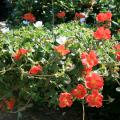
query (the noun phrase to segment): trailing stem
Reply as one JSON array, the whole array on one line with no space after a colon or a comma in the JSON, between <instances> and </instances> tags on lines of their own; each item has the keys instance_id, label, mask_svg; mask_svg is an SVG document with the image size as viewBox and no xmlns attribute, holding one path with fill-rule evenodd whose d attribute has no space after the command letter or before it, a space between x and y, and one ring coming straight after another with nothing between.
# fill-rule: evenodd
<instances>
[{"instance_id":1,"label":"trailing stem","mask_svg":"<svg viewBox=\"0 0 120 120\"><path fill-rule=\"evenodd\" d=\"M82 104L82 111L83 109L82 113L83 111L82 120L85 120L85 107L83 102Z\"/></svg>"}]
</instances>

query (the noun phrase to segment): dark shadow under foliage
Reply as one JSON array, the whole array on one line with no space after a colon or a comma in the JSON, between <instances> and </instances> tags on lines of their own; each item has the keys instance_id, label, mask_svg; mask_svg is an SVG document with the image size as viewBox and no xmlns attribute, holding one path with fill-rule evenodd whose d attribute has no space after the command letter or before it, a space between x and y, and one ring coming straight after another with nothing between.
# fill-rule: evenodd
<instances>
[{"instance_id":1,"label":"dark shadow under foliage","mask_svg":"<svg viewBox=\"0 0 120 120\"><path fill-rule=\"evenodd\" d=\"M76 102L76 104L75 102L71 108L60 109L58 110L48 108L44 106L45 107L41 106L37 106L33 108L32 109L22 113L22 119L19 120L69 120L67 119L72 120L82 120L82 107L80 103ZM113 105L117 103L112 103L107 105L104 106L104 107L97 109L99 108L91 108L86 106L85 110L86 112L86 116L85 120L120 120L120 113L119 109L118 112L114 111L113 109ZM17 120L17 114L12 114L0 113L0 120ZM116 105L118 106L118 108L120 107L120 103Z\"/></svg>"},{"instance_id":2,"label":"dark shadow under foliage","mask_svg":"<svg viewBox=\"0 0 120 120\"><path fill-rule=\"evenodd\" d=\"M11 12L11 5L9 1L7 0L0 0L0 21L5 21L9 16Z\"/></svg>"}]
</instances>

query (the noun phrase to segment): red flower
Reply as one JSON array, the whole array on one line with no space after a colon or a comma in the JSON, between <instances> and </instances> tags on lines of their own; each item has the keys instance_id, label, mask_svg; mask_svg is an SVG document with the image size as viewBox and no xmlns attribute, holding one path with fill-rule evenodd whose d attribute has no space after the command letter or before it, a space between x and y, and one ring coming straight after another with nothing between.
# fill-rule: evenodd
<instances>
[{"instance_id":1,"label":"red flower","mask_svg":"<svg viewBox=\"0 0 120 120\"><path fill-rule=\"evenodd\" d=\"M104 38L103 39L107 40L111 38L111 31L109 29L105 29L104 32Z\"/></svg>"},{"instance_id":2,"label":"red flower","mask_svg":"<svg viewBox=\"0 0 120 120\"><path fill-rule=\"evenodd\" d=\"M13 59L17 61L18 60L22 57L20 56L27 54L28 50L24 49L25 48L20 48L20 49L16 51L17 52L12 55L13 58L15 58Z\"/></svg>"},{"instance_id":3,"label":"red flower","mask_svg":"<svg viewBox=\"0 0 120 120\"><path fill-rule=\"evenodd\" d=\"M29 51L23 48L21 48L17 51L22 55L28 54L26 53Z\"/></svg>"},{"instance_id":4,"label":"red flower","mask_svg":"<svg viewBox=\"0 0 120 120\"><path fill-rule=\"evenodd\" d=\"M78 19L85 18L85 14L84 13L80 13L76 12L75 15L75 19Z\"/></svg>"},{"instance_id":5,"label":"red flower","mask_svg":"<svg viewBox=\"0 0 120 120\"><path fill-rule=\"evenodd\" d=\"M64 18L66 14L64 11L62 11L56 14L58 15L55 15L59 18Z\"/></svg>"},{"instance_id":6,"label":"red flower","mask_svg":"<svg viewBox=\"0 0 120 120\"><path fill-rule=\"evenodd\" d=\"M86 101L90 107L97 107L98 108L102 106L103 96L104 95L102 95L97 91L99 90L94 90L96 89L92 90L92 94L91 94L86 97Z\"/></svg>"},{"instance_id":7,"label":"red flower","mask_svg":"<svg viewBox=\"0 0 120 120\"><path fill-rule=\"evenodd\" d=\"M81 84L78 84L76 88L71 91L73 92L71 92L73 96L79 99L83 99L85 96L87 92L85 87Z\"/></svg>"},{"instance_id":8,"label":"red flower","mask_svg":"<svg viewBox=\"0 0 120 120\"><path fill-rule=\"evenodd\" d=\"M104 39L107 40L111 38L111 31L108 29L103 28L105 27L99 27L96 31L95 33L94 31L94 35L95 39L99 39L98 40Z\"/></svg>"},{"instance_id":9,"label":"red flower","mask_svg":"<svg viewBox=\"0 0 120 120\"><path fill-rule=\"evenodd\" d=\"M115 49L120 51L120 44L118 44L114 46Z\"/></svg>"},{"instance_id":10,"label":"red flower","mask_svg":"<svg viewBox=\"0 0 120 120\"><path fill-rule=\"evenodd\" d=\"M31 13L30 12L25 14L24 15L22 18L28 21L33 23L33 22L37 21L36 20L35 16Z\"/></svg>"},{"instance_id":11,"label":"red flower","mask_svg":"<svg viewBox=\"0 0 120 120\"><path fill-rule=\"evenodd\" d=\"M104 13L100 13L96 16L96 20L99 22L111 21L112 16L111 12L108 12Z\"/></svg>"},{"instance_id":12,"label":"red flower","mask_svg":"<svg viewBox=\"0 0 120 120\"><path fill-rule=\"evenodd\" d=\"M35 65L37 66L33 66L29 71L29 74L32 75L38 74L37 73L42 71L42 67L39 65Z\"/></svg>"},{"instance_id":13,"label":"red flower","mask_svg":"<svg viewBox=\"0 0 120 120\"><path fill-rule=\"evenodd\" d=\"M112 15L112 13L111 12L107 12L105 13L106 19L107 21L111 21Z\"/></svg>"},{"instance_id":14,"label":"red flower","mask_svg":"<svg viewBox=\"0 0 120 120\"><path fill-rule=\"evenodd\" d=\"M55 46L54 49L56 51L62 55L63 56L71 52L69 51L71 50L66 49L64 45L57 45L59 46Z\"/></svg>"},{"instance_id":15,"label":"red flower","mask_svg":"<svg viewBox=\"0 0 120 120\"><path fill-rule=\"evenodd\" d=\"M85 84L87 88L92 89L102 89L104 84L103 78L98 74L96 73L92 73L88 75L86 75L85 80Z\"/></svg>"},{"instance_id":16,"label":"red flower","mask_svg":"<svg viewBox=\"0 0 120 120\"><path fill-rule=\"evenodd\" d=\"M116 52L115 55L116 53L116 58L119 62L120 60L120 52Z\"/></svg>"},{"instance_id":17,"label":"red flower","mask_svg":"<svg viewBox=\"0 0 120 120\"><path fill-rule=\"evenodd\" d=\"M84 51L81 55L81 59L82 63L85 67L87 70L88 68L91 69L94 65L95 67L98 63L98 60L96 55L94 51L92 49L89 54L85 52Z\"/></svg>"},{"instance_id":18,"label":"red flower","mask_svg":"<svg viewBox=\"0 0 120 120\"><path fill-rule=\"evenodd\" d=\"M71 107L71 106L73 103L72 99L72 95L70 93L64 92L66 93L61 93L59 97L59 106L60 108Z\"/></svg>"},{"instance_id":19,"label":"red flower","mask_svg":"<svg viewBox=\"0 0 120 120\"><path fill-rule=\"evenodd\" d=\"M15 99L13 98L9 99L11 100L6 100L5 102L9 110L13 110L15 103Z\"/></svg>"},{"instance_id":20,"label":"red flower","mask_svg":"<svg viewBox=\"0 0 120 120\"><path fill-rule=\"evenodd\" d=\"M104 22L106 20L105 15L104 13L100 13L96 16L96 20L99 22Z\"/></svg>"},{"instance_id":21,"label":"red flower","mask_svg":"<svg viewBox=\"0 0 120 120\"><path fill-rule=\"evenodd\" d=\"M18 61L21 57L22 56L18 53L14 53L12 56L14 60Z\"/></svg>"}]
</instances>

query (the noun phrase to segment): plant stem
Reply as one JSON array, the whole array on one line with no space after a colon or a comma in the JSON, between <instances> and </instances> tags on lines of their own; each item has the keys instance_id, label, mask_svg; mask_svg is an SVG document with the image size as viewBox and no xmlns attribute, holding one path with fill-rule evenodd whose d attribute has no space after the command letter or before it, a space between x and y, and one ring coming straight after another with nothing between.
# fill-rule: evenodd
<instances>
[{"instance_id":1,"label":"plant stem","mask_svg":"<svg viewBox=\"0 0 120 120\"><path fill-rule=\"evenodd\" d=\"M85 108L84 103L82 103L82 107L83 113L82 120L85 120Z\"/></svg>"}]
</instances>

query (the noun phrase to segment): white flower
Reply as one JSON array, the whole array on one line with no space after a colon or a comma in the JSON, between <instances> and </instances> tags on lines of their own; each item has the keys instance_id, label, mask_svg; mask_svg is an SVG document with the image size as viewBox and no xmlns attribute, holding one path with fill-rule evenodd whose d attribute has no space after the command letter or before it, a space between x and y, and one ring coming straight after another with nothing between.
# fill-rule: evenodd
<instances>
[{"instance_id":1,"label":"white flower","mask_svg":"<svg viewBox=\"0 0 120 120\"><path fill-rule=\"evenodd\" d=\"M9 32L9 28L5 27L6 28L2 28L1 31L3 34L4 34L8 32Z\"/></svg>"},{"instance_id":2,"label":"white flower","mask_svg":"<svg viewBox=\"0 0 120 120\"><path fill-rule=\"evenodd\" d=\"M41 21L36 21L38 22L34 23L34 25L37 29L38 28L43 26L43 22Z\"/></svg>"},{"instance_id":3,"label":"white flower","mask_svg":"<svg viewBox=\"0 0 120 120\"><path fill-rule=\"evenodd\" d=\"M4 22L0 22L0 26L5 27L6 27L6 23Z\"/></svg>"},{"instance_id":4,"label":"white flower","mask_svg":"<svg viewBox=\"0 0 120 120\"><path fill-rule=\"evenodd\" d=\"M60 37L56 39L56 42L60 44L64 44L67 40L68 38L64 36L60 36Z\"/></svg>"},{"instance_id":5,"label":"white flower","mask_svg":"<svg viewBox=\"0 0 120 120\"><path fill-rule=\"evenodd\" d=\"M30 24L29 23L29 21L23 20L23 24L26 25Z\"/></svg>"},{"instance_id":6,"label":"white flower","mask_svg":"<svg viewBox=\"0 0 120 120\"><path fill-rule=\"evenodd\" d=\"M80 21L80 23L84 23L86 19L85 18L81 18Z\"/></svg>"}]
</instances>

